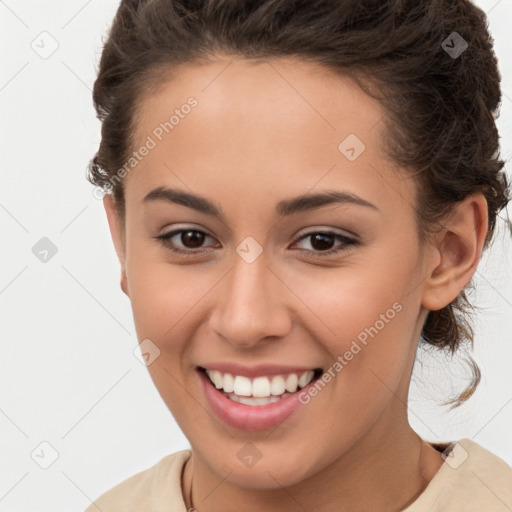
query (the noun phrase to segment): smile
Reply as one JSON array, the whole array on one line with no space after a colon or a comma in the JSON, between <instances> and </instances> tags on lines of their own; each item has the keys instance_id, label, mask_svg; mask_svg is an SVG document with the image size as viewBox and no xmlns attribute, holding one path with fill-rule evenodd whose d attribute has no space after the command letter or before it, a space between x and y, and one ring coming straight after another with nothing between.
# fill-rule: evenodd
<instances>
[{"instance_id":1,"label":"smile","mask_svg":"<svg viewBox=\"0 0 512 512\"><path fill-rule=\"evenodd\" d=\"M210 370L206 369L205 372L216 389L221 390L230 400L250 406L266 405L270 403L274 403L287 396L294 393L308 385L313 379L315 375L315 370L308 370L301 373L291 373L282 375L270 376L259 376L252 379L246 376L234 375L227 373L223 373L217 370Z\"/></svg>"},{"instance_id":2,"label":"smile","mask_svg":"<svg viewBox=\"0 0 512 512\"><path fill-rule=\"evenodd\" d=\"M231 368L211 368L197 367L198 372L206 398L214 414L224 423L236 429L251 430L262 430L272 428L285 421L302 406L299 397L300 393L307 390L324 372L320 369L302 369L294 371L286 369L258 370L254 369L250 371L238 370Z\"/></svg>"}]
</instances>

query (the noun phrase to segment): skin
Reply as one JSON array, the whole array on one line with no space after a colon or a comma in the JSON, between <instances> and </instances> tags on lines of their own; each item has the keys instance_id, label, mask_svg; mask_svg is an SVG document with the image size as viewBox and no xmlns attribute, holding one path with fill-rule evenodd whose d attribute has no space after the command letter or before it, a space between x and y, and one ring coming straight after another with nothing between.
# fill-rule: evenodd
<instances>
[{"instance_id":1,"label":"skin","mask_svg":"<svg viewBox=\"0 0 512 512\"><path fill-rule=\"evenodd\" d=\"M486 199L478 193L463 200L425 247L420 245L414 209L417 187L408 174L386 159L380 144L384 137L381 107L349 79L314 64L287 57L257 63L220 56L215 62L183 65L159 89L143 99L135 134L138 148L161 122L194 95L199 104L125 177L125 220L119 218L111 195L103 198L111 233L121 265L121 288L131 299L138 340L151 339L161 354L148 368L157 389L191 444L192 456L185 468L182 486L187 506L192 481L193 505L201 512L240 510L400 511L422 492L444 461L440 453L414 433L407 420L407 397L417 343L428 311L443 308L463 290L476 270L487 231ZM403 308L321 391L277 428L261 431L239 431L224 424L212 413L195 370L204 361L235 361L249 365L271 363L330 368L364 329L372 326L396 302ZM328 189L350 191L378 208L336 203L281 218L274 212L278 201ZM145 195L160 186L177 188L206 197L224 210L225 222L182 205L162 200L143 202ZM322 256L322 249L310 235L327 229L360 241L331 256ZM178 248L197 253L191 257L175 254L155 237L178 228L199 230L207 235L197 246L177 235L172 239ZM367 146L353 163L338 150L339 143L352 132ZM250 235L264 250L250 265L235 250ZM250 441L261 453L261 459L250 469L240 461L236 453ZM334 237L328 248L344 247L344 242ZM320 257L297 253L304 248Z\"/></svg>"}]
</instances>

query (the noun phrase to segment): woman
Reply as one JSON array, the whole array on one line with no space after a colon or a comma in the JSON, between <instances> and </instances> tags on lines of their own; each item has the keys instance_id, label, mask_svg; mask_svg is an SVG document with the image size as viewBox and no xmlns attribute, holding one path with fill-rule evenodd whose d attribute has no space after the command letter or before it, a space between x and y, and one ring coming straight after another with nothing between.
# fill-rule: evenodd
<instances>
[{"instance_id":1,"label":"woman","mask_svg":"<svg viewBox=\"0 0 512 512\"><path fill-rule=\"evenodd\" d=\"M501 97L500 76L483 12L468 1L221 1L126 0L121 3L104 49L94 90L95 107L103 124L101 146L90 167L90 180L105 192L104 203L114 245L121 264L121 289L130 297L141 351L157 389L192 447L171 455L100 496L88 510L300 511L342 511L512 510L512 472L503 460L467 438L451 443L432 443L415 433L407 419L408 392L418 341L453 352L472 341L465 291L492 236L498 214L510 198L494 118ZM473 363L474 381L450 402L456 406L470 397L479 381L479 368Z\"/></svg>"}]
</instances>

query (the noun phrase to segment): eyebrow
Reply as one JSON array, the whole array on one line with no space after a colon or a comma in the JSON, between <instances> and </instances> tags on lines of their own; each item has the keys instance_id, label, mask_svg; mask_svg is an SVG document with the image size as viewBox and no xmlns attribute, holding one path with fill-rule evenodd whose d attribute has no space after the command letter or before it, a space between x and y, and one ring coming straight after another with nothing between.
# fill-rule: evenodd
<instances>
[{"instance_id":1,"label":"eyebrow","mask_svg":"<svg viewBox=\"0 0 512 512\"><path fill-rule=\"evenodd\" d=\"M280 201L276 206L276 214L281 217L290 216L297 213L313 210L332 203L351 204L366 207L378 211L378 207L362 198L352 193L345 191L327 190L320 193L310 194ZM149 192L143 199L144 203L155 201L164 201L185 206L203 213L217 218L225 222L226 219L221 207L201 196L192 193L177 189L168 188L161 186Z\"/></svg>"}]
</instances>

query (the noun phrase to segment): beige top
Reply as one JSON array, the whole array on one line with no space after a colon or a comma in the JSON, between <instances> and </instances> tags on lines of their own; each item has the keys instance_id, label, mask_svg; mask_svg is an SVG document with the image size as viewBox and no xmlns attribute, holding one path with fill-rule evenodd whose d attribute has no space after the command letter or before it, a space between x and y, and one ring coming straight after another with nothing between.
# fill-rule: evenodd
<instances>
[{"instance_id":1,"label":"beige top","mask_svg":"<svg viewBox=\"0 0 512 512\"><path fill-rule=\"evenodd\" d=\"M478 512L512 512L512 468L501 459L472 440L465 438L453 444L443 464L420 496L402 512L447 512L451 511ZM85 512L153 512L187 512L181 490L181 477L183 468L191 453L190 450L182 450L165 457L152 467L130 477L99 497ZM428 442L442 452L448 444Z\"/></svg>"}]
</instances>

